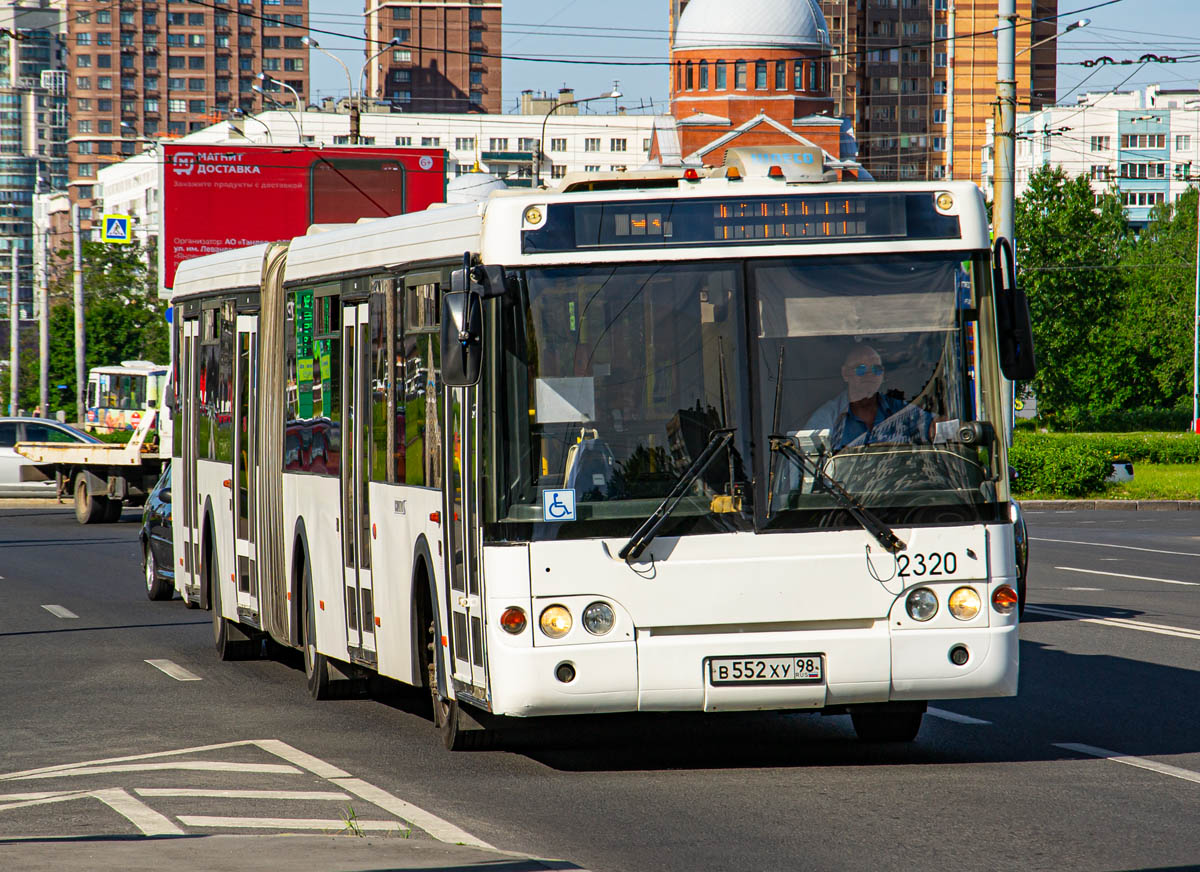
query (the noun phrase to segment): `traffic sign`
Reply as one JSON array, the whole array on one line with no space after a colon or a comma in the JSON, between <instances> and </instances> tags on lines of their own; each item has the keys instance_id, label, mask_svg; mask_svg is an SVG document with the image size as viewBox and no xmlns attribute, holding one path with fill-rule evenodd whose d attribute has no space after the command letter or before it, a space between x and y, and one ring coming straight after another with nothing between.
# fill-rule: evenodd
<instances>
[{"instance_id":1,"label":"traffic sign","mask_svg":"<svg viewBox=\"0 0 1200 872\"><path fill-rule=\"evenodd\" d=\"M101 238L102 242L126 244L133 242L133 221L130 215L114 214L106 214L102 215Z\"/></svg>"}]
</instances>

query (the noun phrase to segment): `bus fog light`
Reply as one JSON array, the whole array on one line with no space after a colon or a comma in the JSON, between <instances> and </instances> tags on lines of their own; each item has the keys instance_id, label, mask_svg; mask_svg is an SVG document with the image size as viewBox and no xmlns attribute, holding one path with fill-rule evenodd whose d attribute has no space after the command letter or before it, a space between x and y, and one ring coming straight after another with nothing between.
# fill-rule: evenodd
<instances>
[{"instance_id":1,"label":"bus fog light","mask_svg":"<svg viewBox=\"0 0 1200 872\"><path fill-rule=\"evenodd\" d=\"M613 628L615 621L615 613L611 606L604 602L594 602L583 611L581 622L585 629L593 635L603 635L607 633Z\"/></svg>"},{"instance_id":2,"label":"bus fog light","mask_svg":"<svg viewBox=\"0 0 1200 872\"><path fill-rule=\"evenodd\" d=\"M562 638L572 629L573 621L570 613L566 607L556 604L548 607L540 614L539 624L543 633L551 638Z\"/></svg>"},{"instance_id":3,"label":"bus fog light","mask_svg":"<svg viewBox=\"0 0 1200 872\"><path fill-rule=\"evenodd\" d=\"M1011 586L1006 584L998 587L992 594L992 604L994 609L1001 614L1011 614L1018 605L1018 594Z\"/></svg>"},{"instance_id":4,"label":"bus fog light","mask_svg":"<svg viewBox=\"0 0 1200 872\"><path fill-rule=\"evenodd\" d=\"M524 629L527 623L525 612L520 607L510 606L504 610L500 618L500 624L502 628L509 633L515 635L520 634Z\"/></svg>"},{"instance_id":5,"label":"bus fog light","mask_svg":"<svg viewBox=\"0 0 1200 872\"><path fill-rule=\"evenodd\" d=\"M562 662L555 669L555 676L557 680L563 683L569 683L574 680L576 673L574 666L568 662Z\"/></svg>"},{"instance_id":6,"label":"bus fog light","mask_svg":"<svg viewBox=\"0 0 1200 872\"><path fill-rule=\"evenodd\" d=\"M963 666L968 662L970 655L968 649L962 645L956 645L950 649L948 657L952 663L957 666Z\"/></svg>"},{"instance_id":7,"label":"bus fog light","mask_svg":"<svg viewBox=\"0 0 1200 872\"><path fill-rule=\"evenodd\" d=\"M952 615L957 619L965 621L973 619L979 614L981 606L981 599L977 591L969 587L962 587L953 592L948 601L948 607Z\"/></svg>"},{"instance_id":8,"label":"bus fog light","mask_svg":"<svg viewBox=\"0 0 1200 872\"><path fill-rule=\"evenodd\" d=\"M929 588L918 588L910 593L906 601L906 609L910 617L914 620L921 622L927 621L934 617L938 609L938 604L936 596Z\"/></svg>"}]
</instances>

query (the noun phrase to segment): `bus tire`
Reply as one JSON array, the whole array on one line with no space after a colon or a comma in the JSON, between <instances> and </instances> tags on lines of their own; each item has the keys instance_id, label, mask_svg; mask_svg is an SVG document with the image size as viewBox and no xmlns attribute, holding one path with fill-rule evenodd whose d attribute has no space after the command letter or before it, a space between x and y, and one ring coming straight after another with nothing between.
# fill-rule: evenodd
<instances>
[{"instance_id":1,"label":"bus tire","mask_svg":"<svg viewBox=\"0 0 1200 872\"><path fill-rule=\"evenodd\" d=\"M84 525L102 522L105 518L107 501L105 498L92 496L89 489L87 473L81 470L75 477L74 498L74 508L76 517L79 524Z\"/></svg>"},{"instance_id":2,"label":"bus tire","mask_svg":"<svg viewBox=\"0 0 1200 872\"><path fill-rule=\"evenodd\" d=\"M249 659L253 652L254 640L248 639L245 635L234 623L223 616L221 602L221 587L218 573L214 571L211 556L211 549L206 549L206 574L208 578L210 603L212 611L212 616L214 643L219 659L226 661Z\"/></svg>"},{"instance_id":3,"label":"bus tire","mask_svg":"<svg viewBox=\"0 0 1200 872\"><path fill-rule=\"evenodd\" d=\"M917 737L922 721L924 712L907 710L892 711L884 710L871 710L851 712L852 722L859 741L872 743L879 742L911 742Z\"/></svg>"},{"instance_id":4,"label":"bus tire","mask_svg":"<svg viewBox=\"0 0 1200 872\"><path fill-rule=\"evenodd\" d=\"M304 590L305 611L303 625L303 649L307 688L310 696L316 701L334 699L334 684L327 658L316 650L314 598L311 573L307 558L304 562L302 582Z\"/></svg>"}]
</instances>

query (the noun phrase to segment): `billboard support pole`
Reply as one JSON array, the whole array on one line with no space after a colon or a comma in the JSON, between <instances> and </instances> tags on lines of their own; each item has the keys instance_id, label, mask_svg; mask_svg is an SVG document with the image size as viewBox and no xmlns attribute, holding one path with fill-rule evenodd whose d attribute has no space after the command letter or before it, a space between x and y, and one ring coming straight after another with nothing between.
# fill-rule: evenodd
<instances>
[{"instance_id":1,"label":"billboard support pole","mask_svg":"<svg viewBox=\"0 0 1200 872\"><path fill-rule=\"evenodd\" d=\"M73 240L73 292L75 348L76 402L76 421L81 424L85 421L85 389L86 385L85 354L86 336L85 332L83 275L82 271L81 232L78 205L73 203L71 207L71 225Z\"/></svg>"}]
</instances>

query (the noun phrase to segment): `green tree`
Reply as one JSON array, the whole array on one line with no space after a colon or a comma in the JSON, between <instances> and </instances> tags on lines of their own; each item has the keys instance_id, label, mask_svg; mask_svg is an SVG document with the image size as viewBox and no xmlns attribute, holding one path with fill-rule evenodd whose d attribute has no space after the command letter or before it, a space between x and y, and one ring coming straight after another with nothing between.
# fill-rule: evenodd
<instances>
[{"instance_id":1,"label":"green tree","mask_svg":"<svg viewBox=\"0 0 1200 872\"><path fill-rule=\"evenodd\" d=\"M152 245L121 245L85 242L82 251L86 348L85 370L95 366L117 364L126 359L144 359L166 364L169 358L169 336L165 319L166 304L157 297L156 254ZM75 343L71 251L65 250L56 253L62 268L51 289L49 360L49 399L51 412L63 410L72 418L75 411ZM38 403L37 338L22 365L21 405L32 410Z\"/></svg>"},{"instance_id":2,"label":"green tree","mask_svg":"<svg viewBox=\"0 0 1200 872\"><path fill-rule=\"evenodd\" d=\"M1153 394L1150 405L1169 408L1190 404L1193 374L1193 351L1197 229L1197 188L1191 187L1174 204L1165 203L1154 208L1148 225L1130 245L1123 262L1128 283L1126 320L1123 326L1127 342L1139 348L1139 376L1146 381L1145 389Z\"/></svg>"},{"instance_id":3,"label":"green tree","mask_svg":"<svg viewBox=\"0 0 1200 872\"><path fill-rule=\"evenodd\" d=\"M1015 204L1015 232L1020 281L1029 298L1039 369L1031 384L1038 398L1039 413L1050 418L1068 411L1084 410L1100 411L1150 404L1150 393L1138 382L1135 338L1123 329L1127 306L1123 273L1118 267L1130 236L1120 201L1113 191L1096 198L1087 177L1069 178L1063 169L1046 167L1032 174L1026 193Z\"/></svg>"}]
</instances>

